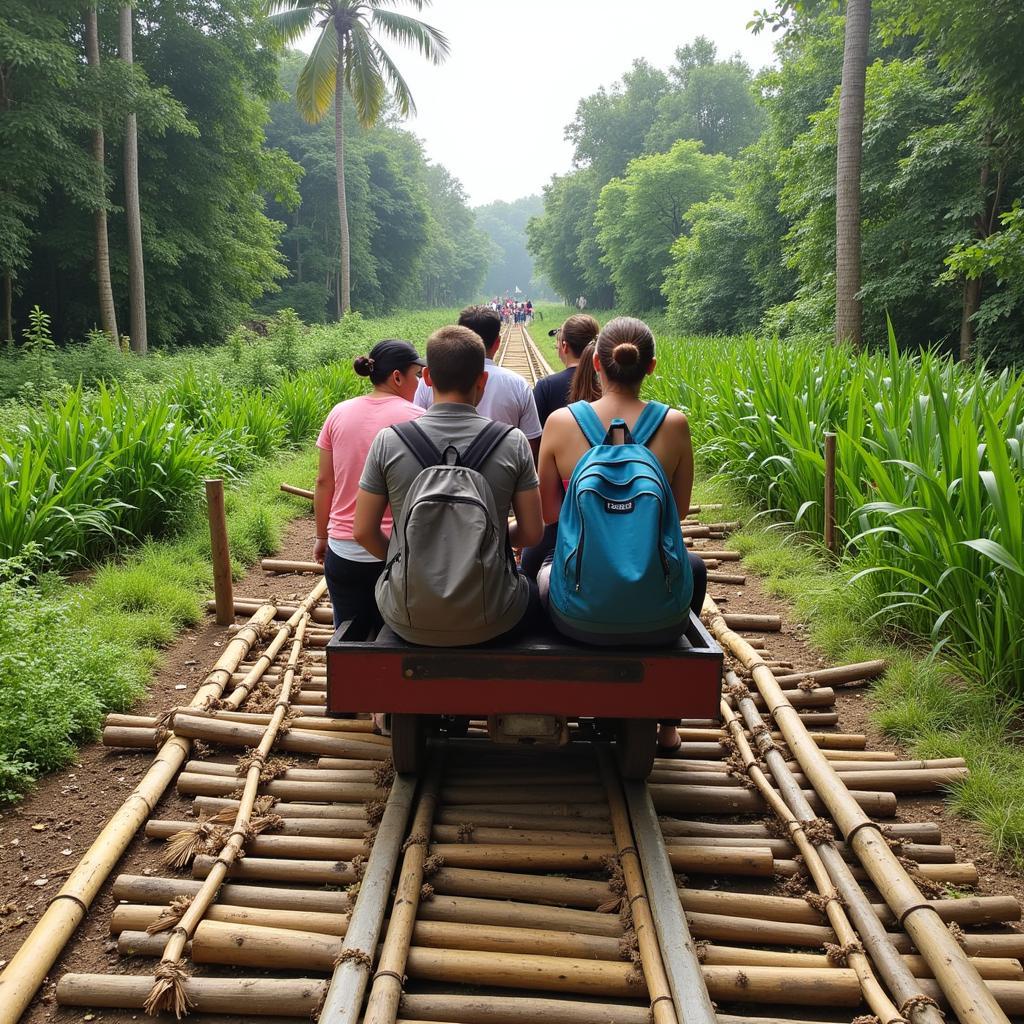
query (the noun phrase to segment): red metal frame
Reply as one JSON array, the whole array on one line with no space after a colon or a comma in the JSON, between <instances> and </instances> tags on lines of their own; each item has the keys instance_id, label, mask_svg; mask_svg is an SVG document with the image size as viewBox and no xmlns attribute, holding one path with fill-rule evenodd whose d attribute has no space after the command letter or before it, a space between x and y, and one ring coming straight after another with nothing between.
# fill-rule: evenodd
<instances>
[{"instance_id":1,"label":"red metal frame","mask_svg":"<svg viewBox=\"0 0 1024 1024\"><path fill-rule=\"evenodd\" d=\"M482 715L500 713L536 713L589 717L669 719L718 717L723 653L694 617L687 635L675 647L654 649L586 647L558 639L482 648L427 648L397 642L380 644L345 641L343 625L327 647L327 710L329 714L377 711L434 715Z\"/></svg>"}]
</instances>

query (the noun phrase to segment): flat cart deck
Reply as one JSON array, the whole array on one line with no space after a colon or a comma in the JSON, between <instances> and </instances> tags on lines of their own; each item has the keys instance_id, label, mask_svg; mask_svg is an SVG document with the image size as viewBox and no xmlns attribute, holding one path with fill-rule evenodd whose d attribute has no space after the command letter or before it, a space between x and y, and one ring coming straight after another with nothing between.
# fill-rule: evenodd
<instances>
[{"instance_id":1,"label":"flat cart deck","mask_svg":"<svg viewBox=\"0 0 1024 1024\"><path fill-rule=\"evenodd\" d=\"M460 648L435 648L409 644L386 627L374 642L349 640L347 623L343 623L327 646L327 714L341 716L373 711L391 713L394 765L399 772L418 771L427 734L439 728L444 718L487 718L492 728L513 739L518 723L531 718L539 728L541 720L592 719L615 730L620 764L626 777L645 778L654 762L656 722L682 718L718 719L723 660L722 651L693 614L685 634L671 647L597 648L570 641L553 630L512 643Z\"/></svg>"}]
</instances>

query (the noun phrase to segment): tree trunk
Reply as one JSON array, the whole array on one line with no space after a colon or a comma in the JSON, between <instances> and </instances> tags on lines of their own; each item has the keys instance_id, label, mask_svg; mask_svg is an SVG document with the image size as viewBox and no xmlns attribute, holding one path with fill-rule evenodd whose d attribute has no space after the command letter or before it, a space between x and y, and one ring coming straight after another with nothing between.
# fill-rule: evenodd
<instances>
[{"instance_id":1,"label":"tree trunk","mask_svg":"<svg viewBox=\"0 0 1024 1024\"><path fill-rule=\"evenodd\" d=\"M959 344L959 359L964 362L968 362L973 358L974 330L973 315L979 310L982 286L981 278L974 278L965 281Z\"/></svg>"},{"instance_id":2,"label":"tree trunk","mask_svg":"<svg viewBox=\"0 0 1024 1024\"><path fill-rule=\"evenodd\" d=\"M865 83L872 0L848 0L847 6L837 145L836 214L836 301L835 344L849 342L859 349L861 342L862 307L858 296L861 286L860 187Z\"/></svg>"},{"instance_id":3,"label":"tree trunk","mask_svg":"<svg viewBox=\"0 0 1024 1024\"><path fill-rule=\"evenodd\" d=\"M129 270L130 341L132 351L144 355L148 350L148 338L146 312L144 263L138 176L138 138L136 113L132 111L126 115L124 143L124 184ZM133 40L132 7L126 3L120 9L120 29L119 50L121 59L129 65L133 65Z\"/></svg>"},{"instance_id":4,"label":"tree trunk","mask_svg":"<svg viewBox=\"0 0 1024 1024\"><path fill-rule=\"evenodd\" d=\"M9 267L4 269L4 277L3 313L4 331L4 340L8 346L13 346L13 317L12 310L13 300L12 273Z\"/></svg>"},{"instance_id":5,"label":"tree trunk","mask_svg":"<svg viewBox=\"0 0 1024 1024\"><path fill-rule=\"evenodd\" d=\"M339 52L335 88L335 140L337 189L340 235L340 284L339 307L341 315L350 309L350 245L345 178L344 151L344 97L345 91L343 57L343 37L339 32L338 45Z\"/></svg>"},{"instance_id":6,"label":"tree trunk","mask_svg":"<svg viewBox=\"0 0 1024 1024\"><path fill-rule=\"evenodd\" d=\"M101 324L115 346L120 345L110 276L106 210L106 191L104 161L104 136L101 110L97 109L96 114L98 123L92 134L92 148L100 194L94 216L95 238L95 261ZM98 35L97 8L94 4L85 11L85 38L87 62L97 73L100 66Z\"/></svg>"}]
</instances>

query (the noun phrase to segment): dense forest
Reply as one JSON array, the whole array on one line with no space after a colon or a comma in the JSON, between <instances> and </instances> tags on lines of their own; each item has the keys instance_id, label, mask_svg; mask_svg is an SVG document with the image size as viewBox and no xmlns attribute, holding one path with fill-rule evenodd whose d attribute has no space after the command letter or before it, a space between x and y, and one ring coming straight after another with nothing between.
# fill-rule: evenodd
<instances>
[{"instance_id":1,"label":"dense forest","mask_svg":"<svg viewBox=\"0 0 1024 1024\"><path fill-rule=\"evenodd\" d=\"M831 334L835 313L837 124L844 48L845 7L805 0L760 13L751 28L778 33L777 66L755 74L738 57L724 57L703 37L681 48L667 71L640 60L616 83L582 99L565 135L574 145L574 167L545 186L543 214L529 223L530 246L540 269L563 297L587 296L591 305L667 311L673 327L691 333L725 333L761 329L790 336ZM861 187L864 335L867 342L884 342L889 316L901 341L991 357L997 364L1024 359L1024 69L1024 20L1013 0L985 4L940 0L873 3L866 82Z\"/></svg>"},{"instance_id":2,"label":"dense forest","mask_svg":"<svg viewBox=\"0 0 1024 1024\"><path fill-rule=\"evenodd\" d=\"M64 0L9 0L0 11L0 269L3 276L2 338L25 342L33 306L50 316L49 333L58 341L84 337L96 328L139 342L130 314L131 184L137 179L145 260L145 307L148 344L201 344L219 341L253 313L292 307L309 323L335 318L338 310L339 239L333 112L310 124L295 107L296 82L307 55L286 49L260 0L138 0L130 6L108 2L88 7ZM395 103L388 101L373 127L363 127L350 97L346 101L346 163L353 306L366 312L459 303L478 294L496 247L476 225L461 185L444 167L427 161L418 140L403 128ZM136 169L132 173L130 120L137 131Z\"/></svg>"}]
</instances>

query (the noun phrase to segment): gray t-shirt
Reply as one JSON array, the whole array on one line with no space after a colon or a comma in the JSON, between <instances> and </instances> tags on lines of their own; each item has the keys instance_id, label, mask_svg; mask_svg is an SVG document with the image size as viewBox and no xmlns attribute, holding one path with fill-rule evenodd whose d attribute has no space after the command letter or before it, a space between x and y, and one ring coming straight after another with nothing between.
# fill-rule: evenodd
<instances>
[{"instance_id":1,"label":"gray t-shirt","mask_svg":"<svg viewBox=\"0 0 1024 1024\"><path fill-rule=\"evenodd\" d=\"M390 427L379 431L370 448L359 485L366 492L387 496L395 523L400 523L407 492L423 467ZM481 471L493 492L502 528L507 529L507 517L514 493L537 488L539 483L532 454L526 436L518 429L513 429L493 450ZM450 444L462 453L489 420L469 405L453 403L434 405L416 421L440 451ZM527 579L518 576L515 582L519 592L510 606L509 623L503 626L502 632L515 626L525 611L529 595ZM494 634L493 623L484 635L476 636L472 626L452 638L452 645L466 645L481 642Z\"/></svg>"}]
</instances>

